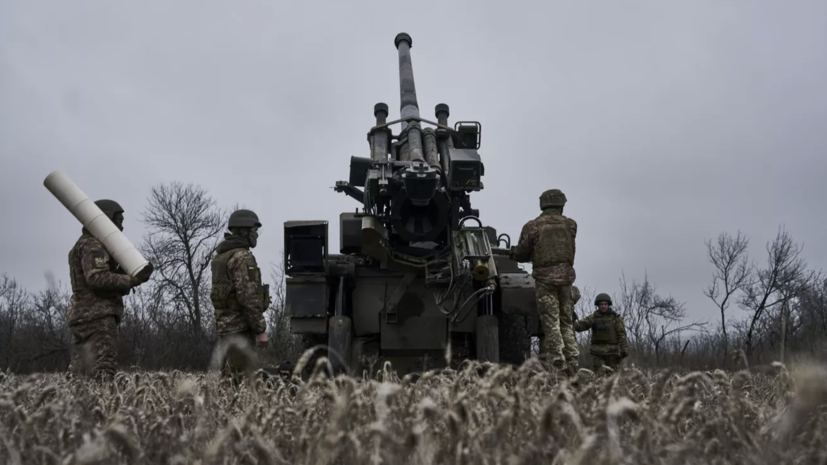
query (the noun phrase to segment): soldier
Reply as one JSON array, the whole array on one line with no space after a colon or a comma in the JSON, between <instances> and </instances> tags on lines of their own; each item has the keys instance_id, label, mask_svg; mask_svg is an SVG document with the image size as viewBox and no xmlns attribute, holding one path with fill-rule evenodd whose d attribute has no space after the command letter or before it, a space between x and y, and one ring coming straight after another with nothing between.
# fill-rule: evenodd
<instances>
[{"instance_id":1,"label":"soldier","mask_svg":"<svg viewBox=\"0 0 827 465\"><path fill-rule=\"evenodd\" d=\"M561 325L561 335L563 335L564 345L563 351L568 367L568 371L572 374L576 373L579 369L579 350L573 329L570 327L571 335L563 334L564 329ZM577 316L574 307L581 298L581 294L577 286L571 285L571 301L570 306L571 308L572 322L576 322ZM541 357L545 355L544 346L545 334L539 336L540 353Z\"/></svg>"},{"instance_id":2,"label":"soldier","mask_svg":"<svg viewBox=\"0 0 827 465\"><path fill-rule=\"evenodd\" d=\"M253 369L252 353L247 350L255 340L259 347L267 347L266 323L263 314L270 305L269 285L262 285L260 269L250 249L256 247L259 228L262 226L256 214L249 210L237 210L230 215L228 223L229 232L218 246L211 264L212 276L211 298L215 311L215 323L218 340L217 354L220 358L219 364L224 374L235 374Z\"/></svg>"},{"instance_id":3,"label":"soldier","mask_svg":"<svg viewBox=\"0 0 827 465\"><path fill-rule=\"evenodd\" d=\"M532 262L536 289L537 306L544 334L543 343L544 357L551 366L560 369L567 369L571 375L577 365L576 342L572 328L572 285L576 278L574 265L577 223L562 214L567 198L558 188L544 191L540 197L541 214L524 225L517 246L511 248L511 258L519 262ZM568 348L564 356L564 347Z\"/></svg>"},{"instance_id":4,"label":"soldier","mask_svg":"<svg viewBox=\"0 0 827 465\"><path fill-rule=\"evenodd\" d=\"M601 373L604 365L615 371L622 360L628 356L628 344L626 332L622 317L613 310L611 297L605 293L599 293L595 299L594 303L598 308L594 313L575 323L575 331L580 332L592 329L590 353L593 358L593 368L596 373Z\"/></svg>"},{"instance_id":5,"label":"soldier","mask_svg":"<svg viewBox=\"0 0 827 465\"><path fill-rule=\"evenodd\" d=\"M70 372L76 374L89 374L98 379L111 379L117 371L117 343L118 329L123 313L123 296L128 294L133 288L148 281L153 271L151 262L134 277L124 272L99 240L84 227L80 237L68 255L72 293L67 313L67 321L72 337ZM124 211L117 202L110 200L99 200L94 202L118 228L123 232Z\"/></svg>"}]
</instances>

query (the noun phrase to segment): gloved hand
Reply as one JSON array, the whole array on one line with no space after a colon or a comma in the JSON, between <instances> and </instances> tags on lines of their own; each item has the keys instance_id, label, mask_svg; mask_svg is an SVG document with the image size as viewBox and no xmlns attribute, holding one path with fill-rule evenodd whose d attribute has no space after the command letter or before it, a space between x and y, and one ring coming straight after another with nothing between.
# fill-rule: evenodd
<instances>
[{"instance_id":1,"label":"gloved hand","mask_svg":"<svg viewBox=\"0 0 827 465\"><path fill-rule=\"evenodd\" d=\"M149 280L154 270L152 263L150 262L142 269L138 273L138 274L132 277L133 283L133 287L141 285Z\"/></svg>"},{"instance_id":2,"label":"gloved hand","mask_svg":"<svg viewBox=\"0 0 827 465\"><path fill-rule=\"evenodd\" d=\"M621 355L621 359L623 359L627 358L629 354L628 353L626 350L621 350L620 357Z\"/></svg>"}]
</instances>

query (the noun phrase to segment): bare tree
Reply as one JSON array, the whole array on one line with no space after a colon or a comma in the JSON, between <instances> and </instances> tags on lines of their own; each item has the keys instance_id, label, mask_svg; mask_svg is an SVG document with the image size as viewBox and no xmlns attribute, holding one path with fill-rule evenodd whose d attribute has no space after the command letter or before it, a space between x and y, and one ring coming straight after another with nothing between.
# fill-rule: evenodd
<instances>
[{"instance_id":1,"label":"bare tree","mask_svg":"<svg viewBox=\"0 0 827 465\"><path fill-rule=\"evenodd\" d=\"M150 282L134 289L129 295L124 298L125 309L122 324L124 330L120 339L121 349L127 352L136 364L142 364L151 359L151 354L147 351L158 351L158 347L146 347L151 345L152 338L160 328L168 328L176 326L169 321L182 316L165 311L163 287Z\"/></svg>"},{"instance_id":2,"label":"bare tree","mask_svg":"<svg viewBox=\"0 0 827 465\"><path fill-rule=\"evenodd\" d=\"M575 305L575 311L579 318L582 318L591 314L594 310L594 300L597 293L596 291L591 289L587 286L577 286L581 294L581 298Z\"/></svg>"},{"instance_id":3,"label":"bare tree","mask_svg":"<svg viewBox=\"0 0 827 465\"><path fill-rule=\"evenodd\" d=\"M767 245L768 259L767 266L756 271L754 281L745 287L745 292L740 302L741 307L749 312L749 325L747 331L745 344L747 355L752 353L756 331L758 324L765 315L777 306L784 305L811 284L814 274L808 273L806 263L800 256L802 247L794 243L791 237L781 226L775 239Z\"/></svg>"},{"instance_id":4,"label":"bare tree","mask_svg":"<svg viewBox=\"0 0 827 465\"><path fill-rule=\"evenodd\" d=\"M168 296L172 308L185 314L196 334L203 332L205 309L209 308L209 271L212 255L218 243L224 223L224 213L216 207L216 203L202 187L175 182L170 184L153 187L144 220L150 230L142 249L156 269L153 279L157 281L162 291Z\"/></svg>"},{"instance_id":5,"label":"bare tree","mask_svg":"<svg viewBox=\"0 0 827 465\"><path fill-rule=\"evenodd\" d=\"M39 292L33 296L32 313L31 318L33 325L40 328L37 346L32 354L25 360L30 363L45 358L57 355L62 356L68 356L70 342L68 336L67 315L71 294L67 289L51 280L48 288Z\"/></svg>"},{"instance_id":6,"label":"bare tree","mask_svg":"<svg viewBox=\"0 0 827 465\"><path fill-rule=\"evenodd\" d=\"M711 299L718 307L721 317L721 329L723 336L723 343L724 361L728 358L729 340L727 329L726 312L730 305L733 295L751 284L753 265L750 264L747 251L749 239L739 231L734 238L727 233L722 233L718 236L717 243L713 244L711 240L705 240L709 260L715 268L711 282L704 291L704 295Z\"/></svg>"},{"instance_id":7,"label":"bare tree","mask_svg":"<svg viewBox=\"0 0 827 465\"><path fill-rule=\"evenodd\" d=\"M621 278L620 312L623 316L630 344L636 346L640 350L651 350L658 360L664 341L685 331L703 327L706 323L698 322L682 324L686 315L684 304L679 302L672 296L663 297L657 293L656 287L650 283L646 273L642 284L633 280L631 284L626 283L625 274Z\"/></svg>"},{"instance_id":8,"label":"bare tree","mask_svg":"<svg viewBox=\"0 0 827 465\"><path fill-rule=\"evenodd\" d=\"M790 327L791 308L791 302L787 296L784 296L781 305L781 310L779 313L779 325L781 329L780 344L780 352L779 361L784 364L785 358L785 351L787 344L788 331ZM782 289L782 295L786 294Z\"/></svg>"},{"instance_id":9,"label":"bare tree","mask_svg":"<svg viewBox=\"0 0 827 465\"><path fill-rule=\"evenodd\" d=\"M827 354L827 343L825 343L824 336L827 332L827 279L819 272L812 280L812 285L802 290L797 300L797 308L800 330L797 343L800 348L812 353L822 351L816 356L823 359Z\"/></svg>"},{"instance_id":10,"label":"bare tree","mask_svg":"<svg viewBox=\"0 0 827 465\"><path fill-rule=\"evenodd\" d=\"M780 340L780 361L784 364L787 348L791 345L801 345L806 343L807 333L801 330L807 325L825 326L818 324L824 321L823 313L824 307L813 306L809 305L813 296L818 296L824 281L822 273L813 271L805 271L802 276L791 283L780 288L778 293L780 304L775 320L780 334L776 335ZM821 317L812 314L813 310L822 313ZM819 331L818 340L823 332Z\"/></svg>"},{"instance_id":11,"label":"bare tree","mask_svg":"<svg viewBox=\"0 0 827 465\"><path fill-rule=\"evenodd\" d=\"M575 313L578 319L584 318L594 312L594 308L593 302L596 295L596 291L590 289L586 286L578 286L581 293L581 298L575 305ZM588 332L574 333L579 343L583 344L587 343L590 337Z\"/></svg>"},{"instance_id":12,"label":"bare tree","mask_svg":"<svg viewBox=\"0 0 827 465\"><path fill-rule=\"evenodd\" d=\"M9 367L14 357L14 338L19 325L25 314L29 301L30 296L22 286L14 279L4 274L0 278L0 354L2 354L2 360L0 360L1 367Z\"/></svg>"}]
</instances>

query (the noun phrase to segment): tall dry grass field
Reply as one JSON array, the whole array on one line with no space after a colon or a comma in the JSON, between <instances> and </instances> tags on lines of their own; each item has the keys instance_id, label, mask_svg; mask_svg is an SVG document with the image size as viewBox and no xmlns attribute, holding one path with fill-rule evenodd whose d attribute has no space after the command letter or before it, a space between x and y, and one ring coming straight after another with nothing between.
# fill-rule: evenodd
<instances>
[{"instance_id":1,"label":"tall dry grass field","mask_svg":"<svg viewBox=\"0 0 827 465\"><path fill-rule=\"evenodd\" d=\"M827 463L827 371L818 366L776 367L774 371L690 373L654 372L627 369L612 377L597 378L582 369L575 384L544 372L533 359L516 371L497 365L483 371L479 364L465 364L461 370L430 371L419 378L398 378L389 369L370 379L312 377L309 381L272 379L269 384L258 378L237 388L211 373L152 372L120 373L113 383L101 384L57 374L24 377L0 373L0 464L89 464L131 463L186 464L576 464L632 464Z\"/></svg>"}]
</instances>

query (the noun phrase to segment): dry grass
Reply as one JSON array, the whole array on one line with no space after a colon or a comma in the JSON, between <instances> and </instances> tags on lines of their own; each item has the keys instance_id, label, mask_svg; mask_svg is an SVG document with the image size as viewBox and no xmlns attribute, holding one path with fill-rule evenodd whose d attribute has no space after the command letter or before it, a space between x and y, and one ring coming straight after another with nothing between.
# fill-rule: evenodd
<instances>
[{"instance_id":1,"label":"dry grass","mask_svg":"<svg viewBox=\"0 0 827 465\"><path fill-rule=\"evenodd\" d=\"M309 382L275 380L269 385L259 379L238 388L212 374L169 372L120 373L113 383L101 384L57 374L22 377L0 373L0 463L89 464L97 463L248 464L532 464L539 463L604 464L827 463L827 370L818 366L799 367L791 373L781 365L771 372L652 373L631 369L609 378L596 378L587 370L580 370L577 386L546 373L532 359L517 371L496 366L483 370L476 364L466 364L461 371L444 370L429 372L418 379L398 379L389 369L371 380L311 378Z\"/></svg>"}]
</instances>

